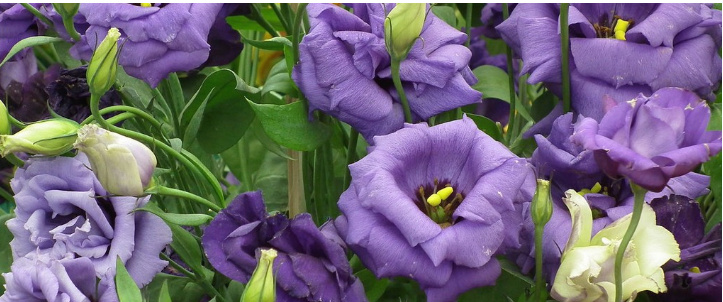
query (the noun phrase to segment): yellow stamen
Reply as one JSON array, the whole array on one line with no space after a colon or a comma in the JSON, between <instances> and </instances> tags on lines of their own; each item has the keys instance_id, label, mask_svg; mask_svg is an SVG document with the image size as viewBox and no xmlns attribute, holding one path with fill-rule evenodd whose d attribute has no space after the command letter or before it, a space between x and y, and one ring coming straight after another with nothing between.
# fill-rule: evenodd
<instances>
[{"instance_id":1,"label":"yellow stamen","mask_svg":"<svg viewBox=\"0 0 723 302\"><path fill-rule=\"evenodd\" d=\"M593 193L599 193L601 191L602 187L599 182L596 182L594 186L591 188L590 192Z\"/></svg>"},{"instance_id":2,"label":"yellow stamen","mask_svg":"<svg viewBox=\"0 0 723 302\"><path fill-rule=\"evenodd\" d=\"M427 203L432 206L434 207L439 205L441 203L442 199L438 194L433 194L427 198Z\"/></svg>"},{"instance_id":3,"label":"yellow stamen","mask_svg":"<svg viewBox=\"0 0 723 302\"><path fill-rule=\"evenodd\" d=\"M442 199L440 200L446 200L453 192L453 188L451 187L446 187L438 191L436 195L440 195L438 196Z\"/></svg>"},{"instance_id":4,"label":"yellow stamen","mask_svg":"<svg viewBox=\"0 0 723 302\"><path fill-rule=\"evenodd\" d=\"M615 25L614 30L615 38L621 40L626 40L625 34L628 29L630 25L630 22L622 19L618 19Z\"/></svg>"},{"instance_id":5,"label":"yellow stamen","mask_svg":"<svg viewBox=\"0 0 723 302\"><path fill-rule=\"evenodd\" d=\"M689 269L691 272L696 273L701 273L700 268L696 266L697 267L693 267Z\"/></svg>"},{"instance_id":6,"label":"yellow stamen","mask_svg":"<svg viewBox=\"0 0 723 302\"><path fill-rule=\"evenodd\" d=\"M143 7L150 7L153 5L150 3L140 3L140 6Z\"/></svg>"}]
</instances>

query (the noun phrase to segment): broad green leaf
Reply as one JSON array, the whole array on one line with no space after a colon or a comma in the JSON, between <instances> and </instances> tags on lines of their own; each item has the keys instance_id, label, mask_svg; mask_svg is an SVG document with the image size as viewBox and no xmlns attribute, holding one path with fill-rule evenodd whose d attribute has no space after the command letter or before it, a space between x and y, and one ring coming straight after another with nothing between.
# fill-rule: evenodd
<instances>
[{"instance_id":1,"label":"broad green leaf","mask_svg":"<svg viewBox=\"0 0 723 302\"><path fill-rule=\"evenodd\" d=\"M173 249L188 266L194 271L202 271L203 267L201 264L203 258L201 249L198 242L192 234L179 226L174 224L167 224L171 229L173 235L173 239L171 246Z\"/></svg>"},{"instance_id":2,"label":"broad green leaf","mask_svg":"<svg viewBox=\"0 0 723 302\"><path fill-rule=\"evenodd\" d=\"M272 153L267 152L258 170L252 175L253 189L262 191L264 196L264 203L266 204L268 212L278 211L283 212L288 210L288 180L287 176L288 172L287 159L278 156Z\"/></svg>"},{"instance_id":3,"label":"broad green leaf","mask_svg":"<svg viewBox=\"0 0 723 302\"><path fill-rule=\"evenodd\" d=\"M431 8L432 12L435 15L440 19L442 20L451 26L455 28L457 27L456 21L457 21L454 8L447 6L440 5L436 5Z\"/></svg>"},{"instance_id":4,"label":"broad green leaf","mask_svg":"<svg viewBox=\"0 0 723 302\"><path fill-rule=\"evenodd\" d=\"M257 93L259 89L246 85L232 70L222 69L213 73L206 78L201 86L182 111L180 121L180 125L187 125L182 131L184 135L184 143L189 144L195 137L204 150L210 154L220 153L234 145L243 135L253 120L254 114L245 98Z\"/></svg>"},{"instance_id":5,"label":"broad green leaf","mask_svg":"<svg viewBox=\"0 0 723 302\"><path fill-rule=\"evenodd\" d=\"M250 45L262 49L276 51L283 51L285 45L292 46L292 42L290 41L290 37L273 37L267 40L260 41L246 38L242 36L242 43Z\"/></svg>"},{"instance_id":6,"label":"broad green leaf","mask_svg":"<svg viewBox=\"0 0 723 302\"><path fill-rule=\"evenodd\" d=\"M150 206L142 207L135 210L149 212L159 217L168 223L179 225L188 226L197 226L202 225L212 220L214 217L204 214L189 214L167 213L154 206Z\"/></svg>"},{"instance_id":7,"label":"broad green leaf","mask_svg":"<svg viewBox=\"0 0 723 302\"><path fill-rule=\"evenodd\" d=\"M493 121L486 117L478 115L468 113L467 116L474 121L478 128L494 139L501 142L503 135L500 123Z\"/></svg>"},{"instance_id":8,"label":"broad green leaf","mask_svg":"<svg viewBox=\"0 0 723 302\"><path fill-rule=\"evenodd\" d=\"M143 301L140 289L138 287L135 282L129 274L126 269L123 262L121 261L120 257L117 257L116 264L116 272L115 281L116 289L120 302L141 302Z\"/></svg>"},{"instance_id":9,"label":"broad green leaf","mask_svg":"<svg viewBox=\"0 0 723 302\"><path fill-rule=\"evenodd\" d=\"M539 121L545 117L550 113L557 103L556 97L548 90L539 97L533 101L530 111L531 116L535 122Z\"/></svg>"},{"instance_id":10,"label":"broad green leaf","mask_svg":"<svg viewBox=\"0 0 723 302\"><path fill-rule=\"evenodd\" d=\"M272 91L278 92L282 94L296 96L297 89L295 84L291 78L287 69L285 61L279 61L274 65L270 71L268 76L262 89L261 94L264 95Z\"/></svg>"},{"instance_id":11,"label":"broad green leaf","mask_svg":"<svg viewBox=\"0 0 723 302\"><path fill-rule=\"evenodd\" d=\"M11 58L16 54L25 48L40 45L57 42L64 41L63 39L58 37L38 36L32 36L34 37L29 37L22 40L17 43L13 46L0 64L0 66L4 65Z\"/></svg>"},{"instance_id":12,"label":"broad green leaf","mask_svg":"<svg viewBox=\"0 0 723 302\"><path fill-rule=\"evenodd\" d=\"M258 24L258 22L246 16L231 16L226 18L227 23L234 29L239 30L252 30L265 32L266 31L263 27ZM283 27L273 9L267 7L260 9L261 16L275 29L278 31L283 31Z\"/></svg>"},{"instance_id":13,"label":"broad green leaf","mask_svg":"<svg viewBox=\"0 0 723 302\"><path fill-rule=\"evenodd\" d=\"M172 302L170 294L168 287L168 282L166 281L164 281L160 291L158 301L161 302Z\"/></svg>"},{"instance_id":14,"label":"broad green leaf","mask_svg":"<svg viewBox=\"0 0 723 302\"><path fill-rule=\"evenodd\" d=\"M162 287L166 285L172 302L199 302L205 294L204 290L190 278L162 273L158 273L151 282L142 289L143 295L146 297L150 297L150 302L162 302Z\"/></svg>"},{"instance_id":15,"label":"broad green leaf","mask_svg":"<svg viewBox=\"0 0 723 302\"><path fill-rule=\"evenodd\" d=\"M0 249L0 273L5 273L10 272L10 270L13 260L12 252L10 248L10 242L13 238L13 234L9 230L6 225L6 222L15 216L12 214L7 214L0 216L0 246L5 247ZM4 285L5 281L2 275L0 275L0 294L1 296L5 289Z\"/></svg>"},{"instance_id":16,"label":"broad green leaf","mask_svg":"<svg viewBox=\"0 0 723 302\"><path fill-rule=\"evenodd\" d=\"M490 65L484 65L474 69L472 73L477 77L478 81L472 88L482 93L484 98L494 98L502 100L508 103L510 103L509 79L507 73L500 68Z\"/></svg>"},{"instance_id":17,"label":"broad green leaf","mask_svg":"<svg viewBox=\"0 0 723 302\"><path fill-rule=\"evenodd\" d=\"M302 151L310 151L315 149L327 140L330 135L330 131L327 126L317 121L309 121L307 111L302 102L295 102L284 105L262 104L249 103L255 112L268 136L277 143L290 149Z\"/></svg>"},{"instance_id":18,"label":"broad green leaf","mask_svg":"<svg viewBox=\"0 0 723 302\"><path fill-rule=\"evenodd\" d=\"M356 273L356 277L357 276L364 286L365 291L367 298L369 302L375 302L382 296L389 285L390 281L388 278L377 279L372 272L367 269L364 269Z\"/></svg>"}]
</instances>

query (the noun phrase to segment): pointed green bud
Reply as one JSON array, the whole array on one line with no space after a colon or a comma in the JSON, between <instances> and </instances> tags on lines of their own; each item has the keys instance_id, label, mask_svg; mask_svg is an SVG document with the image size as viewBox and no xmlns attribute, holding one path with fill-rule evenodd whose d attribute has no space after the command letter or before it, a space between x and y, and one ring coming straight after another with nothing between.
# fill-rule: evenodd
<instances>
[{"instance_id":1,"label":"pointed green bud","mask_svg":"<svg viewBox=\"0 0 723 302\"><path fill-rule=\"evenodd\" d=\"M143 196L145 189L151 185L152 175L157 162L155 156L151 150L143 144L135 140L101 128L94 124L89 124L80 129L74 146L80 151L87 155L91 168L105 190L110 194L124 196Z\"/></svg>"},{"instance_id":2,"label":"pointed green bud","mask_svg":"<svg viewBox=\"0 0 723 302\"><path fill-rule=\"evenodd\" d=\"M417 39L420 35L425 21L426 13L426 4L422 3L398 3L391 11L385 20L384 26L385 36L385 43L388 51L393 58L401 61L405 58Z\"/></svg>"},{"instance_id":3,"label":"pointed green bud","mask_svg":"<svg viewBox=\"0 0 723 302\"><path fill-rule=\"evenodd\" d=\"M550 193L550 181L542 179L537 179L537 186L535 194L532 201L531 208L531 214L535 225L544 225L550 220L552 213L552 203Z\"/></svg>"},{"instance_id":4,"label":"pointed green bud","mask_svg":"<svg viewBox=\"0 0 723 302\"><path fill-rule=\"evenodd\" d=\"M38 154L50 156L55 156L60 155L72 149L76 134L80 126L74 121L68 119L58 118L32 123L13 135L0 135L0 155L4 156L10 153L19 152L24 152L32 154Z\"/></svg>"},{"instance_id":5,"label":"pointed green bud","mask_svg":"<svg viewBox=\"0 0 723 302\"><path fill-rule=\"evenodd\" d=\"M273 270L273 262L277 255L276 249L268 249L266 250L261 250L261 256L257 266L245 288L241 298L241 302L274 302L276 299L276 287L275 276Z\"/></svg>"},{"instance_id":6,"label":"pointed green bud","mask_svg":"<svg viewBox=\"0 0 723 302\"><path fill-rule=\"evenodd\" d=\"M75 16L78 11L80 3L53 3L52 5L53 7L60 16L64 19L70 18L71 19Z\"/></svg>"},{"instance_id":7,"label":"pointed green bud","mask_svg":"<svg viewBox=\"0 0 723 302\"><path fill-rule=\"evenodd\" d=\"M0 101L0 135L7 135L11 133L11 127L8 110L4 103Z\"/></svg>"},{"instance_id":8,"label":"pointed green bud","mask_svg":"<svg viewBox=\"0 0 723 302\"><path fill-rule=\"evenodd\" d=\"M116 79L117 67L118 47L117 43L120 36L120 31L116 28L110 28L105 38L96 49L87 68L87 80L91 93L96 95L101 96L111 88Z\"/></svg>"}]
</instances>

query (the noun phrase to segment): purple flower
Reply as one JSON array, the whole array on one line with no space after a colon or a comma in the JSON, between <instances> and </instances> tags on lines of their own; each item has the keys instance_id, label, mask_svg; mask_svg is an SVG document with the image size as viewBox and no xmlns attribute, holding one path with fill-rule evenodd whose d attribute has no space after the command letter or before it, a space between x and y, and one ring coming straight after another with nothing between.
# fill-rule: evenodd
<instances>
[{"instance_id":1,"label":"purple flower","mask_svg":"<svg viewBox=\"0 0 723 302\"><path fill-rule=\"evenodd\" d=\"M593 150L595 159L606 174L614 178L625 176L634 183L651 191L658 192L662 190L670 178L686 174L721 150L721 131L706 131L707 122L710 118L710 108L692 92L677 88L664 88L647 97L641 94L636 98L627 102L620 103L605 114L600 123L591 118L582 119L576 127L572 139L588 150Z\"/></svg>"},{"instance_id":2,"label":"purple flower","mask_svg":"<svg viewBox=\"0 0 723 302\"><path fill-rule=\"evenodd\" d=\"M11 266L11 272L3 274L6 282L5 287L5 292L0 298L0 302L54 301L68 301L73 302L98 301L98 290L102 295L107 287L103 283L96 289L96 274L92 261L86 257L75 258L71 256L58 258L50 252L44 253L35 251L16 259Z\"/></svg>"},{"instance_id":3,"label":"purple flower","mask_svg":"<svg viewBox=\"0 0 723 302\"><path fill-rule=\"evenodd\" d=\"M416 280L425 291L429 301L452 301L460 294L473 288L493 284L500 273L500 265L494 257L519 246L519 232L523 217L521 213L522 204L531 200L535 183L532 171L526 161L517 157L499 143L477 129L473 122L466 118L432 127L422 124L406 124L404 128L391 134L374 138L375 145L368 155L350 166L352 180L350 188L343 193L338 204L342 214L334 223L341 237L367 267L378 277L406 277ZM442 202L432 202L437 196Z\"/></svg>"},{"instance_id":4,"label":"purple flower","mask_svg":"<svg viewBox=\"0 0 723 302\"><path fill-rule=\"evenodd\" d=\"M658 218L657 224L664 227L672 232L681 249L681 258L679 262L670 261L664 267L668 292L653 296L651 300L664 302L671 301L721 301L721 229L720 224L714 227L708 234L704 236L705 222L702 217L700 208L694 200L684 196L674 195L668 197L659 198L652 201L651 206L655 211Z\"/></svg>"},{"instance_id":5,"label":"purple flower","mask_svg":"<svg viewBox=\"0 0 723 302\"><path fill-rule=\"evenodd\" d=\"M174 3L151 7L143 7L130 4L98 4L82 3L78 13L83 15L90 25L84 34L82 40L71 49L75 57L90 60L94 47L101 42L111 27L117 27L121 32L123 41L118 62L129 75L139 78L154 87L171 72L192 70L208 60L210 48L206 38L223 4L206 4Z\"/></svg>"},{"instance_id":6,"label":"purple flower","mask_svg":"<svg viewBox=\"0 0 723 302\"><path fill-rule=\"evenodd\" d=\"M594 159L594 151L585 149L571 141L575 126L572 122L573 114L569 113L555 120L549 137L535 136L538 147L533 154L530 161L538 169L539 177L551 179L551 194L553 205L553 216L545 227L543 248L544 262L544 273L548 280L554 280L556 271L560 264L561 250L565 247L570 236L572 223L568 208L563 202L564 192L569 189L582 192L593 211L593 235L611 223L632 212L633 196L626 179L613 179L604 174ZM668 181L666 189L658 193L647 192L645 202L675 194L692 198L696 198L707 193L709 177L701 174L689 173L682 176L673 178ZM521 237L523 245L514 259L524 272L530 271L534 265L534 239L532 235L534 228L528 209L524 209L526 220Z\"/></svg>"},{"instance_id":7,"label":"purple flower","mask_svg":"<svg viewBox=\"0 0 723 302\"><path fill-rule=\"evenodd\" d=\"M719 84L721 77L721 59L718 53L721 38L721 12L700 4L572 4L569 10L571 89L572 108L576 112L600 120L605 112L604 99L611 98L619 101L633 99L640 93L648 94L664 87L679 87L697 92L701 97L712 98L712 92ZM503 38L524 61L522 73L530 73L529 83L545 83L550 89L559 94L561 86L561 61L559 27L559 4L520 4L509 18L497 27ZM615 39L615 31L622 33ZM625 22L630 22L626 29Z\"/></svg>"},{"instance_id":8,"label":"purple flower","mask_svg":"<svg viewBox=\"0 0 723 302\"><path fill-rule=\"evenodd\" d=\"M236 197L227 208L220 212L204 231L202 243L207 257L214 268L231 279L244 283L248 281L257 264L260 249L274 248L279 253L272 266L276 269L277 301L367 301L362 285L353 275L342 246L327 238L314 224L309 214L302 214L290 220L282 214L268 215L260 191L243 193Z\"/></svg>"},{"instance_id":9,"label":"purple flower","mask_svg":"<svg viewBox=\"0 0 723 302\"><path fill-rule=\"evenodd\" d=\"M250 13L250 4L246 3L225 3L220 10L211 28L207 39L210 46L210 53L207 60L202 66L218 66L231 63L240 53L243 48L240 35L238 31L234 29L226 22L226 17L234 15L246 15Z\"/></svg>"},{"instance_id":10,"label":"purple flower","mask_svg":"<svg viewBox=\"0 0 723 302\"><path fill-rule=\"evenodd\" d=\"M327 4L311 4L307 7L311 29L299 45L300 59L291 76L309 101L310 111L321 110L349 124L357 130L370 142L373 136L387 134L403 127L404 119L401 104L391 79L391 61L384 42L385 4L353 4L353 14L338 6ZM414 120L425 120L439 113L462 106L479 102L481 94L469 86L477 81L468 66L470 51L462 45L466 39L466 35L451 27L432 14L428 14L421 34L422 41L415 43L406 59L401 62L400 75ZM390 11L394 5L386 5L386 11Z\"/></svg>"},{"instance_id":11,"label":"purple flower","mask_svg":"<svg viewBox=\"0 0 723 302\"><path fill-rule=\"evenodd\" d=\"M38 34L38 29L34 15L19 4L5 3L0 3L0 28L3 28L0 32L0 60L4 59L12 47L18 42L24 39ZM37 8L39 4L33 4L33 6Z\"/></svg>"},{"instance_id":12,"label":"purple flower","mask_svg":"<svg viewBox=\"0 0 723 302\"><path fill-rule=\"evenodd\" d=\"M504 21L503 8L501 3L488 3L481 9L480 20L483 25L482 30L482 34L488 38L497 39L502 38L498 32L495 27L500 24ZM517 4L513 3L509 3L509 12L512 13Z\"/></svg>"},{"instance_id":13,"label":"purple flower","mask_svg":"<svg viewBox=\"0 0 723 302\"><path fill-rule=\"evenodd\" d=\"M109 197L89 168L90 165L84 155L80 154L75 157L35 157L27 160L24 168L18 169L11 183L16 202L15 217L6 223L14 238L10 244L15 259L37 250L73 254L77 257L88 257L95 268L96 276L104 280L115 276L116 257L120 257L130 274L139 286L146 285L167 263L159 259L158 255L171 240L171 232L167 225L159 218L151 213L133 211L148 202L148 198L122 197Z\"/></svg>"}]
</instances>

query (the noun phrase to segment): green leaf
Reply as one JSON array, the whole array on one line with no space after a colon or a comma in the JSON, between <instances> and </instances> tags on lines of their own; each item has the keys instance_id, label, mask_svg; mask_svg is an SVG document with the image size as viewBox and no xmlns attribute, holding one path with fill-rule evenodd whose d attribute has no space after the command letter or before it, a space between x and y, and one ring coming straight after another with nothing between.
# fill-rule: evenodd
<instances>
[{"instance_id":1,"label":"green leaf","mask_svg":"<svg viewBox=\"0 0 723 302\"><path fill-rule=\"evenodd\" d=\"M13 46L0 64L0 67L6 63L9 60L16 54L25 48L30 47L51 43L57 42L64 41L63 39L58 37L38 36L32 36L34 37L29 37L22 40L17 43Z\"/></svg>"},{"instance_id":2,"label":"green leaf","mask_svg":"<svg viewBox=\"0 0 723 302\"><path fill-rule=\"evenodd\" d=\"M472 73L477 77L478 81L472 88L482 93L484 98L494 98L502 100L508 103L510 103L509 79L507 73L500 68L490 65L484 65L474 69Z\"/></svg>"},{"instance_id":3,"label":"green leaf","mask_svg":"<svg viewBox=\"0 0 723 302\"><path fill-rule=\"evenodd\" d=\"M492 301L508 301L508 298L518 298L519 293L523 293L531 286L530 283L525 280L520 279L516 274L511 273L510 270L505 269L505 266L501 261L502 271L494 286L490 286L474 289L459 296L458 301L463 302Z\"/></svg>"},{"instance_id":4,"label":"green leaf","mask_svg":"<svg viewBox=\"0 0 723 302\"><path fill-rule=\"evenodd\" d=\"M486 117L478 115L468 113L467 116L474 121L478 128L494 139L501 142L503 137L501 126L500 122L495 122Z\"/></svg>"},{"instance_id":5,"label":"green leaf","mask_svg":"<svg viewBox=\"0 0 723 302\"><path fill-rule=\"evenodd\" d=\"M531 116L535 122L539 121L545 117L550 113L557 103L557 99L551 91L547 90L539 97L533 101L530 111Z\"/></svg>"},{"instance_id":6,"label":"green leaf","mask_svg":"<svg viewBox=\"0 0 723 302\"><path fill-rule=\"evenodd\" d=\"M431 8L432 12L435 15L451 26L455 28L457 27L456 21L456 17L454 8L447 6L440 5L436 5Z\"/></svg>"},{"instance_id":7,"label":"green leaf","mask_svg":"<svg viewBox=\"0 0 723 302\"><path fill-rule=\"evenodd\" d=\"M265 131L273 141L281 145L294 150L305 151L310 151L315 149L326 141L330 135L330 131L327 126L317 121L309 121L306 109L302 102L294 102L286 105L258 104L249 101L249 103L259 119Z\"/></svg>"},{"instance_id":8,"label":"green leaf","mask_svg":"<svg viewBox=\"0 0 723 302\"><path fill-rule=\"evenodd\" d=\"M5 273L9 272L13 261L12 250L8 247L10 246L10 242L13 238L13 234L9 230L6 224L8 220L15 216L12 214L7 214L0 216L0 246L5 247L0 249L0 273ZM6 284L2 275L0 275L0 296L5 291L5 287L1 285Z\"/></svg>"},{"instance_id":9,"label":"green leaf","mask_svg":"<svg viewBox=\"0 0 723 302\"><path fill-rule=\"evenodd\" d=\"M261 94L264 95L272 91L278 92L286 95L297 96L297 89L295 84L291 78L287 69L285 61L279 61L274 65L270 71L268 76L262 89Z\"/></svg>"},{"instance_id":10,"label":"green leaf","mask_svg":"<svg viewBox=\"0 0 723 302\"><path fill-rule=\"evenodd\" d=\"M706 226L706 232L710 230L712 227L721 222L721 209L723 197L721 192L722 188L722 171L723 163L721 153L719 153L707 162L703 164L703 171L711 177L710 182L710 187L713 194L713 205L705 205L715 207L713 214L707 217Z\"/></svg>"},{"instance_id":11,"label":"green leaf","mask_svg":"<svg viewBox=\"0 0 723 302\"><path fill-rule=\"evenodd\" d=\"M288 39L291 37L273 37L269 39L261 41L246 38L242 36L242 41L244 44L248 44L257 48L262 49L274 51L283 51L285 45L292 47L292 42Z\"/></svg>"},{"instance_id":12,"label":"green leaf","mask_svg":"<svg viewBox=\"0 0 723 302\"><path fill-rule=\"evenodd\" d=\"M367 269L363 269L355 274L363 284L367 298L369 302L375 302L383 295L390 283L389 278L377 279L372 272Z\"/></svg>"},{"instance_id":13,"label":"green leaf","mask_svg":"<svg viewBox=\"0 0 723 302\"><path fill-rule=\"evenodd\" d=\"M173 249L179 256L191 269L194 272L203 271L203 267L201 264L203 258L200 246L194 236L184 229L177 225L173 224L167 224L171 229L173 235L173 239L171 246Z\"/></svg>"},{"instance_id":14,"label":"green leaf","mask_svg":"<svg viewBox=\"0 0 723 302\"><path fill-rule=\"evenodd\" d=\"M182 131L184 135L184 143L190 144L193 139L197 139L202 148L209 154L219 153L233 146L243 135L253 120L254 114L245 98L257 93L259 89L246 85L232 70L222 69L213 73L206 78L197 92L191 99L181 113L180 125L188 125Z\"/></svg>"},{"instance_id":15,"label":"green leaf","mask_svg":"<svg viewBox=\"0 0 723 302\"><path fill-rule=\"evenodd\" d=\"M166 285L172 302L195 302L200 301L205 294L204 290L190 278L172 275L163 273L158 273L151 282L143 288L142 292L145 297L151 297L150 302L162 302L162 287Z\"/></svg>"},{"instance_id":16,"label":"green leaf","mask_svg":"<svg viewBox=\"0 0 723 302\"><path fill-rule=\"evenodd\" d=\"M722 118L721 109L721 104L719 103L714 103L710 105L711 114L710 121L707 127L707 130L715 130L720 131L721 129Z\"/></svg>"},{"instance_id":17,"label":"green leaf","mask_svg":"<svg viewBox=\"0 0 723 302\"><path fill-rule=\"evenodd\" d=\"M118 255L116 263L116 272L115 281L116 289L120 302L141 302L143 301L140 289L138 287L135 282L129 274L126 269L122 261Z\"/></svg>"},{"instance_id":18,"label":"green leaf","mask_svg":"<svg viewBox=\"0 0 723 302\"><path fill-rule=\"evenodd\" d=\"M162 219L168 223L179 225L190 226L197 226L202 225L212 220L214 217L204 214L188 214L168 213L164 212L155 206L150 204L145 207L135 209L138 211L143 211L148 212L154 214Z\"/></svg>"},{"instance_id":19,"label":"green leaf","mask_svg":"<svg viewBox=\"0 0 723 302\"><path fill-rule=\"evenodd\" d=\"M251 30L265 32L267 31L256 21L245 16L231 16L226 18L227 23L234 29L239 30ZM260 9L261 17L263 17L272 27L278 31L283 31L283 27L273 9L266 7Z\"/></svg>"},{"instance_id":20,"label":"green leaf","mask_svg":"<svg viewBox=\"0 0 723 302\"><path fill-rule=\"evenodd\" d=\"M160 291L158 301L161 302L172 302L170 294L168 287L168 282L166 281L164 281Z\"/></svg>"}]
</instances>

